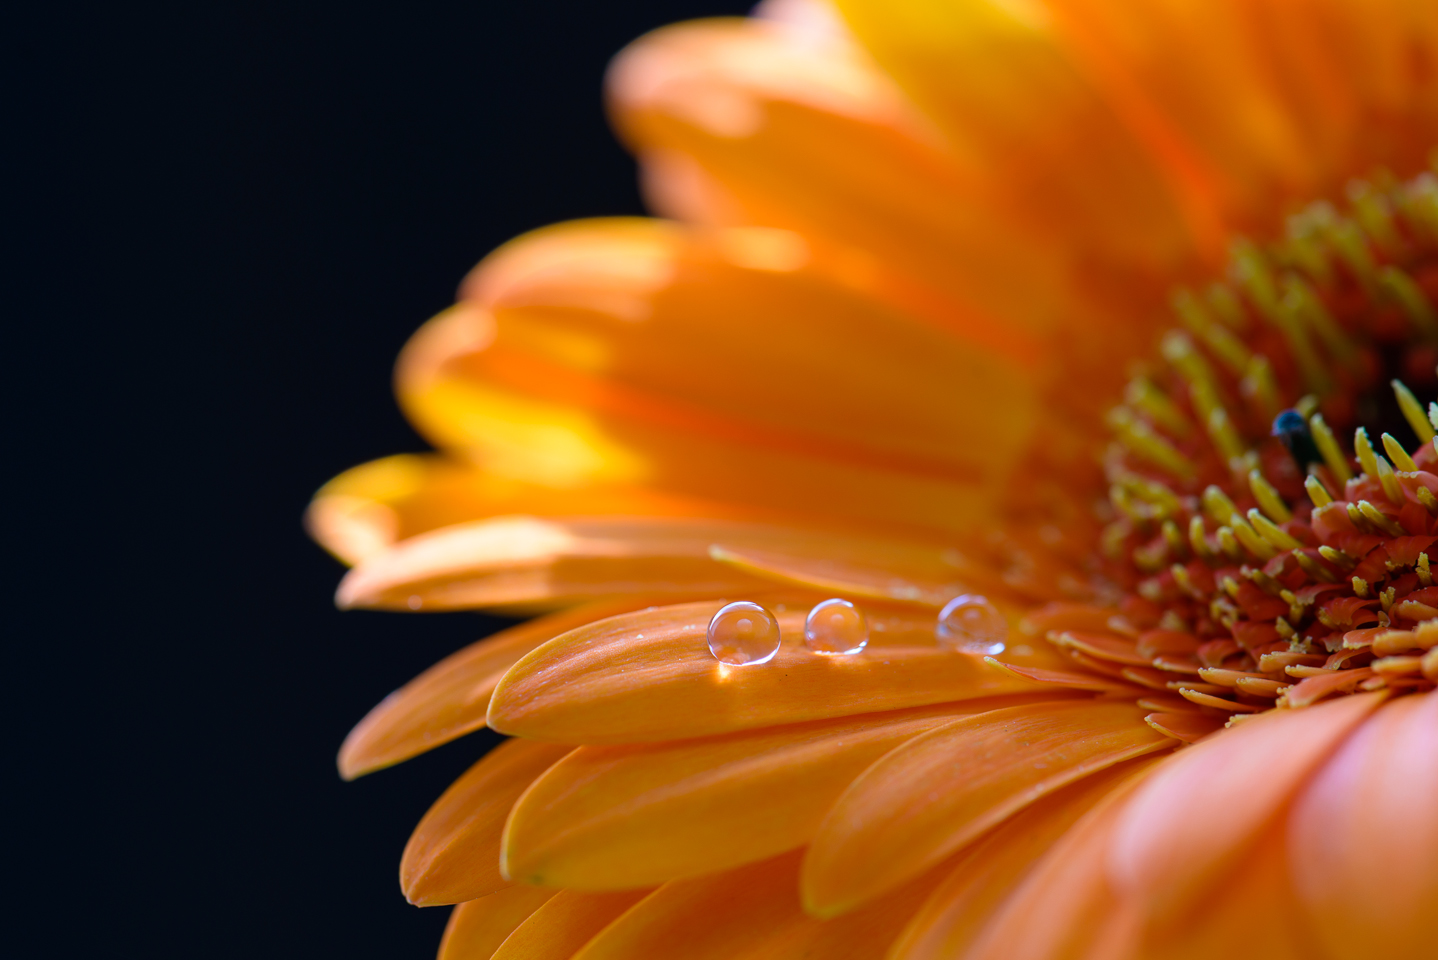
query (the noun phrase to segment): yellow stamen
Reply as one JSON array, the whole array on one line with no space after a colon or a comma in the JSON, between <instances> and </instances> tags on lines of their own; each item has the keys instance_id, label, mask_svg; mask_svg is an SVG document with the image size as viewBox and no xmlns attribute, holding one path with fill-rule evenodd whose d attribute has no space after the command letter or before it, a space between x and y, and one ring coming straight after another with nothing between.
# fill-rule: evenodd
<instances>
[{"instance_id":1,"label":"yellow stamen","mask_svg":"<svg viewBox=\"0 0 1438 960\"><path fill-rule=\"evenodd\" d=\"M1203 519L1197 515L1190 519L1188 534L1189 543L1195 555L1207 563L1211 564L1217 560L1216 555L1208 543Z\"/></svg>"},{"instance_id":2,"label":"yellow stamen","mask_svg":"<svg viewBox=\"0 0 1438 960\"><path fill-rule=\"evenodd\" d=\"M1370 502L1366 500L1360 500L1357 505L1358 509L1364 517L1381 530L1391 536L1397 537L1406 535L1406 531L1399 525L1381 512Z\"/></svg>"},{"instance_id":3,"label":"yellow stamen","mask_svg":"<svg viewBox=\"0 0 1438 960\"><path fill-rule=\"evenodd\" d=\"M1216 534L1220 545L1225 555L1235 562L1241 562L1244 558L1243 548L1235 536L1234 532L1229 526L1220 526Z\"/></svg>"},{"instance_id":4,"label":"yellow stamen","mask_svg":"<svg viewBox=\"0 0 1438 960\"><path fill-rule=\"evenodd\" d=\"M1420 333L1429 338L1438 337L1438 316L1421 287L1405 272L1395 266L1386 266L1377 272L1379 288L1400 307Z\"/></svg>"},{"instance_id":5,"label":"yellow stamen","mask_svg":"<svg viewBox=\"0 0 1438 960\"><path fill-rule=\"evenodd\" d=\"M1414 395L1402 381L1396 379L1390 382L1402 413L1420 442L1426 442L1433 439L1435 435L1434 426L1424 414L1422 406Z\"/></svg>"},{"instance_id":6,"label":"yellow stamen","mask_svg":"<svg viewBox=\"0 0 1438 960\"><path fill-rule=\"evenodd\" d=\"M1265 542L1278 550L1289 550L1302 547L1302 543L1284 531L1256 509L1249 509L1247 516L1253 528Z\"/></svg>"},{"instance_id":7,"label":"yellow stamen","mask_svg":"<svg viewBox=\"0 0 1438 960\"><path fill-rule=\"evenodd\" d=\"M1181 289L1175 293L1172 303L1175 312L1186 328L1196 336L1227 366L1235 373L1243 373L1250 361L1250 353L1244 344L1232 332L1216 323L1206 312L1194 294L1186 289Z\"/></svg>"},{"instance_id":8,"label":"yellow stamen","mask_svg":"<svg viewBox=\"0 0 1438 960\"><path fill-rule=\"evenodd\" d=\"M1424 486L1420 485L1416 491L1416 496L1420 504L1432 515L1438 515L1438 498L1429 490Z\"/></svg>"},{"instance_id":9,"label":"yellow stamen","mask_svg":"<svg viewBox=\"0 0 1438 960\"><path fill-rule=\"evenodd\" d=\"M1194 468L1190 461L1170 443L1145 423L1133 416L1132 412L1120 407L1110 413L1110 422L1116 431L1119 440L1139 457L1183 479L1193 476Z\"/></svg>"},{"instance_id":10,"label":"yellow stamen","mask_svg":"<svg viewBox=\"0 0 1438 960\"><path fill-rule=\"evenodd\" d=\"M1250 489L1263 512L1275 521L1281 523L1291 520L1293 515L1277 491L1266 479L1258 469L1250 471L1248 478Z\"/></svg>"},{"instance_id":11,"label":"yellow stamen","mask_svg":"<svg viewBox=\"0 0 1438 960\"><path fill-rule=\"evenodd\" d=\"M1334 435L1321 415L1316 413L1309 419L1310 431L1326 465L1340 484L1344 484L1354 476L1346 459L1341 453Z\"/></svg>"},{"instance_id":12,"label":"yellow stamen","mask_svg":"<svg viewBox=\"0 0 1438 960\"><path fill-rule=\"evenodd\" d=\"M1340 549L1325 545L1318 547L1318 551L1323 558L1341 569L1352 569L1357 563L1356 559Z\"/></svg>"},{"instance_id":13,"label":"yellow stamen","mask_svg":"<svg viewBox=\"0 0 1438 960\"><path fill-rule=\"evenodd\" d=\"M1377 476L1385 494L1392 504L1401 507L1407 502L1393 469L1385 459L1378 457L1377 462Z\"/></svg>"},{"instance_id":14,"label":"yellow stamen","mask_svg":"<svg viewBox=\"0 0 1438 960\"><path fill-rule=\"evenodd\" d=\"M1234 514L1229 523L1237 540L1253 555L1262 560L1269 560L1280 551L1259 535L1240 515Z\"/></svg>"},{"instance_id":15,"label":"yellow stamen","mask_svg":"<svg viewBox=\"0 0 1438 960\"><path fill-rule=\"evenodd\" d=\"M1226 410L1221 406L1216 406L1207 417L1207 426L1209 435L1221 455L1229 461L1242 457L1245 452L1244 445Z\"/></svg>"},{"instance_id":16,"label":"yellow stamen","mask_svg":"<svg viewBox=\"0 0 1438 960\"><path fill-rule=\"evenodd\" d=\"M1125 393L1125 402L1137 410L1146 414L1160 426L1181 437L1186 436L1191 432L1191 423L1181 409L1172 401L1170 397L1145 377L1135 377L1127 386Z\"/></svg>"},{"instance_id":17,"label":"yellow stamen","mask_svg":"<svg viewBox=\"0 0 1438 960\"><path fill-rule=\"evenodd\" d=\"M1279 389L1269 360L1261 355L1255 354L1250 359L1240 386L1243 395L1251 401L1260 416L1266 421L1271 421L1281 409L1279 398Z\"/></svg>"},{"instance_id":18,"label":"yellow stamen","mask_svg":"<svg viewBox=\"0 0 1438 960\"><path fill-rule=\"evenodd\" d=\"M1305 480L1305 488L1314 506L1321 507L1333 502L1333 498L1315 475L1309 475Z\"/></svg>"},{"instance_id":19,"label":"yellow stamen","mask_svg":"<svg viewBox=\"0 0 1438 960\"><path fill-rule=\"evenodd\" d=\"M1355 453L1363 472L1372 478L1376 478L1377 472L1377 458L1365 429L1360 426L1355 430L1354 445Z\"/></svg>"},{"instance_id":20,"label":"yellow stamen","mask_svg":"<svg viewBox=\"0 0 1438 960\"><path fill-rule=\"evenodd\" d=\"M1366 599L1369 595L1369 584L1365 579L1355 576L1351 578L1352 589L1355 595L1361 599Z\"/></svg>"},{"instance_id":21,"label":"yellow stamen","mask_svg":"<svg viewBox=\"0 0 1438 960\"><path fill-rule=\"evenodd\" d=\"M1337 582L1337 578L1324 568L1305 552L1296 549L1292 554L1301 568L1311 576L1321 581L1330 583Z\"/></svg>"},{"instance_id":22,"label":"yellow stamen","mask_svg":"<svg viewBox=\"0 0 1438 960\"><path fill-rule=\"evenodd\" d=\"M1171 519L1165 519L1161 526L1161 532L1173 555L1177 557L1184 557L1188 553L1187 544L1182 533L1175 522Z\"/></svg>"},{"instance_id":23,"label":"yellow stamen","mask_svg":"<svg viewBox=\"0 0 1438 960\"><path fill-rule=\"evenodd\" d=\"M1419 554L1415 569L1420 582L1424 586L1431 586L1433 582L1430 566L1429 557L1425 551Z\"/></svg>"},{"instance_id":24,"label":"yellow stamen","mask_svg":"<svg viewBox=\"0 0 1438 960\"><path fill-rule=\"evenodd\" d=\"M1408 472L1417 472L1417 466L1399 442L1390 434L1385 432L1380 437L1386 452L1397 470Z\"/></svg>"},{"instance_id":25,"label":"yellow stamen","mask_svg":"<svg viewBox=\"0 0 1438 960\"><path fill-rule=\"evenodd\" d=\"M1220 525L1229 523L1231 518L1238 515L1237 508L1220 487L1214 485L1209 485L1202 494L1203 505L1210 518Z\"/></svg>"}]
</instances>

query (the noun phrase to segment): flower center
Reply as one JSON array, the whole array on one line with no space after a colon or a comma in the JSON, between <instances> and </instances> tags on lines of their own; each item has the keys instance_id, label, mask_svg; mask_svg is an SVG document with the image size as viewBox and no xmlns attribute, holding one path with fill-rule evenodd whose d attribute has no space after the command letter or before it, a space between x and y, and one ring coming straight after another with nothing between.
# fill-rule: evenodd
<instances>
[{"instance_id":1,"label":"flower center","mask_svg":"<svg viewBox=\"0 0 1438 960\"><path fill-rule=\"evenodd\" d=\"M1083 667L1149 686L1165 708L1218 710L1238 717L1362 690L1430 691L1438 677L1438 594L1431 567L1438 558L1437 406L1419 401L1438 392L1438 179L1426 173L1404 184L1386 178L1350 186L1347 213L1320 201L1290 219L1285 239L1263 247L1245 240L1234 244L1228 278L1201 291L1179 290L1172 302L1181 327L1163 337L1160 362L1137 369L1108 421L1115 439L1104 458L1112 517L1099 540L1103 572L1122 591L1121 614L1108 622L1118 637L1060 631L1050 637Z\"/></svg>"}]
</instances>

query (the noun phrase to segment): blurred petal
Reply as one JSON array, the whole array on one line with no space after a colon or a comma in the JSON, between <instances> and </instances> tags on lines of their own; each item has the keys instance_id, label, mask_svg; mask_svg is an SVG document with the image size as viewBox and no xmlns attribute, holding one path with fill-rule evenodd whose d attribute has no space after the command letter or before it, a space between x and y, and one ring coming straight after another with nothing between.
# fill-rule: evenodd
<instances>
[{"instance_id":1,"label":"blurred petal","mask_svg":"<svg viewBox=\"0 0 1438 960\"><path fill-rule=\"evenodd\" d=\"M1144 915L1162 922L1182 912L1232 863L1255 834L1291 796L1300 783L1382 701L1382 694L1359 694L1301 710L1272 711L1182 751L1146 780L1127 807L1107 860L1114 890Z\"/></svg>"},{"instance_id":2,"label":"blurred petal","mask_svg":"<svg viewBox=\"0 0 1438 960\"><path fill-rule=\"evenodd\" d=\"M517 804L505 829L504 872L522 882L575 889L620 889L714 872L770 857L808 842L835 798L871 763L904 741L961 716L1014 703L1008 697L816 722L702 739L641 746L580 747L534 783Z\"/></svg>"},{"instance_id":3,"label":"blurred petal","mask_svg":"<svg viewBox=\"0 0 1438 960\"><path fill-rule=\"evenodd\" d=\"M835 916L917 875L1047 793L1117 763L1172 746L1173 741L1143 724L1143 711L1129 702L1080 701L1038 704L1002 709L953 722L907 742L874 764L854 782L828 813L806 856L802 882L806 909L818 916Z\"/></svg>"},{"instance_id":4,"label":"blurred petal","mask_svg":"<svg viewBox=\"0 0 1438 960\"><path fill-rule=\"evenodd\" d=\"M1208 186L1151 126L1135 124L1133 114L1114 108L1064 46L1059 26L1041 3L934 2L930 0L841 0L838 5L863 45L941 127L957 147L988 167L1003 171L1006 191L1068 243L1090 247L1098 257L1142 269L1174 271L1201 251L1211 256L1221 251L1221 225L1214 216Z\"/></svg>"},{"instance_id":5,"label":"blurred petal","mask_svg":"<svg viewBox=\"0 0 1438 960\"><path fill-rule=\"evenodd\" d=\"M890 949L887 960L938 960L965 955L989 919L1031 868L1079 818L1118 786L1159 761L1147 757L1097 773L1041 799L1007 820L961 856Z\"/></svg>"},{"instance_id":6,"label":"blurred petal","mask_svg":"<svg viewBox=\"0 0 1438 960\"><path fill-rule=\"evenodd\" d=\"M1435 923L1438 913L1438 695L1430 693L1405 697L1382 707L1343 743L1298 797L1288 824L1289 864L1306 920L1322 942L1325 955L1335 958L1416 958L1431 955L1435 944Z\"/></svg>"},{"instance_id":7,"label":"blurred petal","mask_svg":"<svg viewBox=\"0 0 1438 960\"><path fill-rule=\"evenodd\" d=\"M480 899L458 904L452 912L439 948L437 960L473 960L491 957L508 936L541 906L555 895L555 891L523 886L512 886Z\"/></svg>"},{"instance_id":8,"label":"blurred petal","mask_svg":"<svg viewBox=\"0 0 1438 960\"><path fill-rule=\"evenodd\" d=\"M339 753L338 764L342 776L348 780L406 760L485 726L490 695L506 671L525 654L574 627L644 607L651 601L643 595L633 595L597 602L535 619L499 632L440 661L382 701L349 733Z\"/></svg>"},{"instance_id":9,"label":"blurred petal","mask_svg":"<svg viewBox=\"0 0 1438 960\"><path fill-rule=\"evenodd\" d=\"M451 785L420 821L405 848L400 870L401 884L409 901L422 906L461 902L485 896L508 885L500 873L500 842L503 825L514 803L535 778L570 751L568 746L511 740L494 749Z\"/></svg>"},{"instance_id":10,"label":"blurred petal","mask_svg":"<svg viewBox=\"0 0 1438 960\"><path fill-rule=\"evenodd\" d=\"M614 618L561 635L522 659L501 681L491 700L488 725L501 732L542 740L589 744L674 740L819 719L1034 691L1038 685L985 664L981 659L932 647L884 647L849 657L820 657L799 646L805 610L778 613L781 629L790 638L772 661L760 667L729 666L715 659L707 647L707 626L722 600L666 607Z\"/></svg>"},{"instance_id":11,"label":"blurred petal","mask_svg":"<svg viewBox=\"0 0 1438 960\"><path fill-rule=\"evenodd\" d=\"M559 518L507 517L453 526L412 538L354 568L341 583L336 598L340 606L391 609L452 609L514 605L554 606L631 592L676 597L771 590L769 585L710 559L709 544L729 536L762 543L783 538L784 529L675 518Z\"/></svg>"},{"instance_id":12,"label":"blurred petal","mask_svg":"<svg viewBox=\"0 0 1438 960\"><path fill-rule=\"evenodd\" d=\"M492 960L568 960L609 924L649 894L649 889L606 893L585 893L563 890L545 903L510 935L493 955Z\"/></svg>"},{"instance_id":13,"label":"blurred petal","mask_svg":"<svg viewBox=\"0 0 1438 960\"><path fill-rule=\"evenodd\" d=\"M870 960L881 956L890 940L915 909L931 881L928 877L847 917L820 922L803 914L796 894L797 855L791 854L717 875L666 884L604 930L574 960L652 960L663 957L682 957L686 960L785 960L808 957L830 960Z\"/></svg>"}]
</instances>

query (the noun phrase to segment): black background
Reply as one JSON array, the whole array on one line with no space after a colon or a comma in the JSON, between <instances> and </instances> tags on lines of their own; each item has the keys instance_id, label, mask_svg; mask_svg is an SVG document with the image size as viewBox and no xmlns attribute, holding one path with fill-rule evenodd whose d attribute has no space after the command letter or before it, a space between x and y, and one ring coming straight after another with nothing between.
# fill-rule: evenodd
<instances>
[{"instance_id":1,"label":"black background","mask_svg":"<svg viewBox=\"0 0 1438 960\"><path fill-rule=\"evenodd\" d=\"M633 164L608 131L600 98L603 66L623 44L664 22L745 10L719 1L600 4L572 0L521 4L207 3L168 7L53 5L6 14L6 346L8 551L6 677L9 903L5 953L16 956L419 957L432 955L448 910L410 908L397 890L398 855L428 803L495 739L482 734L349 785L337 779L332 758L347 728L394 686L502 622L473 615L338 614L330 600L342 568L303 536L299 517L312 491L336 472L371 458L424 447L400 417L388 388L394 355L415 326L451 302L457 281L488 250L521 231L571 217L641 212Z\"/></svg>"}]
</instances>

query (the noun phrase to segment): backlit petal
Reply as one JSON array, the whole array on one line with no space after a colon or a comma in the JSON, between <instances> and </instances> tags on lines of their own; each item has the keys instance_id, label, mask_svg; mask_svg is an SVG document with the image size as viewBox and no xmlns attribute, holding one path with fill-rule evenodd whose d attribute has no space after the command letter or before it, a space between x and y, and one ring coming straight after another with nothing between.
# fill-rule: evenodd
<instances>
[{"instance_id":1,"label":"backlit petal","mask_svg":"<svg viewBox=\"0 0 1438 960\"><path fill-rule=\"evenodd\" d=\"M1289 823L1289 860L1293 877L1308 923L1321 939L1326 954L1334 958L1417 958L1430 955L1435 945L1435 922L1438 918L1438 718L1438 694L1406 696L1381 708L1342 744L1297 798Z\"/></svg>"},{"instance_id":2,"label":"backlit petal","mask_svg":"<svg viewBox=\"0 0 1438 960\"><path fill-rule=\"evenodd\" d=\"M499 870L500 839L504 823L515 801L536 777L570 750L566 746L513 739L494 749L449 787L424 816L406 845L400 869L401 885L410 901L419 905L455 903L485 896L508 885Z\"/></svg>"},{"instance_id":3,"label":"backlit petal","mask_svg":"<svg viewBox=\"0 0 1438 960\"><path fill-rule=\"evenodd\" d=\"M339 753L338 764L342 777L351 779L402 761L484 727L490 696L505 672L523 656L548 640L580 625L646 606L651 600L643 595L629 595L541 617L502 631L450 655L384 699L349 733Z\"/></svg>"},{"instance_id":4,"label":"backlit petal","mask_svg":"<svg viewBox=\"0 0 1438 960\"><path fill-rule=\"evenodd\" d=\"M546 902L512 933L494 954L491 960L568 960L605 927L646 896L651 891L641 890L604 893L583 893L564 889Z\"/></svg>"},{"instance_id":5,"label":"backlit petal","mask_svg":"<svg viewBox=\"0 0 1438 960\"><path fill-rule=\"evenodd\" d=\"M385 609L454 609L475 607L557 605L627 593L665 594L676 597L769 589L768 585L709 558L709 545L722 537L740 537L762 543L783 536L783 529L678 518L560 518L508 517L449 527L412 538L354 568L341 583L336 600L343 607L373 607Z\"/></svg>"},{"instance_id":6,"label":"backlit petal","mask_svg":"<svg viewBox=\"0 0 1438 960\"><path fill-rule=\"evenodd\" d=\"M872 762L904 741L961 716L1014 702L1009 697L807 723L710 738L650 745L580 747L537 780L517 803L505 830L504 872L522 882L575 889L621 889L710 873L767 858L807 843L834 799Z\"/></svg>"},{"instance_id":7,"label":"backlit petal","mask_svg":"<svg viewBox=\"0 0 1438 960\"><path fill-rule=\"evenodd\" d=\"M588 744L661 741L1013 693L1034 692L1039 686L988 665L979 658L931 647L876 647L857 656L819 657L801 646L803 609L778 614L787 639L774 660L761 666L730 666L717 661L709 650L705 632L719 601L672 606L618 617L571 631L527 655L502 679L491 700L488 725L501 732L543 740Z\"/></svg>"},{"instance_id":8,"label":"backlit petal","mask_svg":"<svg viewBox=\"0 0 1438 960\"><path fill-rule=\"evenodd\" d=\"M1273 711L1183 750L1147 780L1128 805L1108 857L1114 890L1146 916L1162 921L1185 909L1238 856L1254 835L1292 795L1299 784L1381 701L1380 694L1360 694L1301 710Z\"/></svg>"},{"instance_id":9,"label":"backlit petal","mask_svg":"<svg viewBox=\"0 0 1438 960\"><path fill-rule=\"evenodd\" d=\"M959 720L909 741L873 765L848 788L826 817L805 858L802 887L807 908L818 916L834 916L890 889L929 868L1040 797L1089 774L1126 760L1169 747L1174 742L1143 724L1143 711L1128 702L1081 701L1040 704L1002 709Z\"/></svg>"},{"instance_id":10,"label":"backlit petal","mask_svg":"<svg viewBox=\"0 0 1438 960\"><path fill-rule=\"evenodd\" d=\"M543 904L555 895L555 891L515 885L480 899L458 904L452 912L439 948L437 960L473 960L491 957L508 936Z\"/></svg>"}]
</instances>

